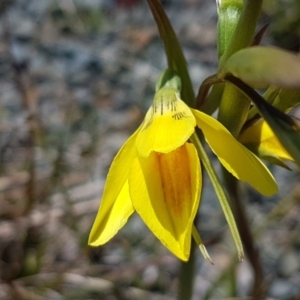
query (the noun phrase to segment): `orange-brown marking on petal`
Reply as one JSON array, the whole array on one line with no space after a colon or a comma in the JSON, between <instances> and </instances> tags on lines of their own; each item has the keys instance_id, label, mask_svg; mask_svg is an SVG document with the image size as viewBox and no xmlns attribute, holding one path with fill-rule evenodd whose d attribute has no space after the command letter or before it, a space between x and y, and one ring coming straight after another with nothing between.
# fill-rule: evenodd
<instances>
[{"instance_id":1,"label":"orange-brown marking on petal","mask_svg":"<svg viewBox=\"0 0 300 300\"><path fill-rule=\"evenodd\" d=\"M164 191L164 197L171 214L173 214L177 217L183 216L185 214L190 214L192 205L192 191L189 164L187 151L184 145L169 153L157 155L159 168L162 180L162 187Z\"/></svg>"}]
</instances>

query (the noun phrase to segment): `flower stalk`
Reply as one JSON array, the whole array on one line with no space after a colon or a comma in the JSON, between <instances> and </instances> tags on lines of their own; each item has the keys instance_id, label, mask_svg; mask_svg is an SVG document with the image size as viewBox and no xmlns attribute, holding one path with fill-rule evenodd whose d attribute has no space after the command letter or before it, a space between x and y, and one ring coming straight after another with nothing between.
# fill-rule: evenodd
<instances>
[{"instance_id":1,"label":"flower stalk","mask_svg":"<svg viewBox=\"0 0 300 300\"><path fill-rule=\"evenodd\" d=\"M179 278L178 289L178 293L177 300L191 300L193 295L194 282L196 269L196 253L197 255L196 247L195 243L192 243L191 248L190 256L188 261L186 262L180 262Z\"/></svg>"},{"instance_id":2,"label":"flower stalk","mask_svg":"<svg viewBox=\"0 0 300 300\"><path fill-rule=\"evenodd\" d=\"M225 86L220 105L219 109L218 120L232 133L234 137L238 137L239 134L247 118L251 102L249 98L248 98L234 86L229 84L225 84Z\"/></svg>"}]
</instances>

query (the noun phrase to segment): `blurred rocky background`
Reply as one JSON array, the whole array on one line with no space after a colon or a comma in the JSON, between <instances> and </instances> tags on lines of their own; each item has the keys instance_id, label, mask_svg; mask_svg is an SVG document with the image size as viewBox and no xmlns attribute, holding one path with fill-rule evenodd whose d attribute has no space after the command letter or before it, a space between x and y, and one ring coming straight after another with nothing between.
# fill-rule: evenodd
<instances>
[{"instance_id":1,"label":"blurred rocky background","mask_svg":"<svg viewBox=\"0 0 300 300\"><path fill-rule=\"evenodd\" d=\"M134 216L112 241L100 248L87 247L87 237L99 205L106 175L112 159L124 141L137 128L152 100L155 83L161 71L166 68L166 60L156 27L145 0L0 0L0 299L80 299L129 300L140 299L159 300L176 299L179 263L148 230L138 217ZM295 167L291 172L272 168L280 186L280 193L274 198L263 198L251 190L245 202L267 280L269 299L300 299L300 236L299 175ZM219 205L209 183L206 179L198 226L214 262L213 266L204 261L199 251L194 299L233 299L236 295L245 300L252 281L252 271L246 259L243 263L238 263L232 240ZM215 0L166 0L162 1L182 44L196 91L204 78L215 72L217 67L216 28L217 17ZM271 23L263 43L275 44L295 51L299 51L300 29L300 5L298 1L270 1L266 0L261 21L262 25Z\"/></svg>"}]
</instances>

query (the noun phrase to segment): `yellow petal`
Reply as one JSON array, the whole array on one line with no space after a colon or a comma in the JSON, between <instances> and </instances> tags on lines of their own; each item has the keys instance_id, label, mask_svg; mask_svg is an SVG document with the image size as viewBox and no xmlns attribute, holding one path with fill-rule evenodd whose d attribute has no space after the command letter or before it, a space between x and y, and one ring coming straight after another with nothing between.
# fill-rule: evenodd
<instances>
[{"instance_id":1,"label":"yellow petal","mask_svg":"<svg viewBox=\"0 0 300 300\"><path fill-rule=\"evenodd\" d=\"M252 125L248 127L245 131L243 131L239 138L239 141L249 148L255 147L258 151L270 156L279 157L277 158L284 159L294 161L294 160L280 143L276 136L266 122L262 119L259 120Z\"/></svg>"},{"instance_id":2,"label":"yellow petal","mask_svg":"<svg viewBox=\"0 0 300 300\"><path fill-rule=\"evenodd\" d=\"M147 158L152 151L164 153L167 153L172 151L184 144L189 138L194 131L196 124L195 118L190 109L183 101L179 99L177 92L173 89L169 88L163 88L156 93L153 103L146 115L140 131L138 135L136 144L139 155Z\"/></svg>"},{"instance_id":3,"label":"yellow petal","mask_svg":"<svg viewBox=\"0 0 300 300\"><path fill-rule=\"evenodd\" d=\"M183 146L167 154L152 152L148 158L143 158L135 159L130 172L129 179L129 183L130 193L134 207L148 227L165 246L178 257L184 261L188 260L190 252L192 228L193 223L200 201L199 197L201 189L201 173L199 161L195 148L193 144L185 143Z\"/></svg>"},{"instance_id":4,"label":"yellow petal","mask_svg":"<svg viewBox=\"0 0 300 300\"><path fill-rule=\"evenodd\" d=\"M139 128L125 143L119 151L112 163L108 174L103 194L102 201L92 228L90 234L88 243L92 246L98 246L104 244L109 240L123 227L134 210L129 193L128 180L129 170L133 160L136 156L135 141Z\"/></svg>"},{"instance_id":5,"label":"yellow petal","mask_svg":"<svg viewBox=\"0 0 300 300\"><path fill-rule=\"evenodd\" d=\"M196 110L192 110L196 118L198 127L203 131L206 140L211 148L225 168L239 180L247 182L264 195L270 195L275 194L278 190L276 182L272 175L262 162L257 157L234 138L231 134L222 124L212 117Z\"/></svg>"}]
</instances>

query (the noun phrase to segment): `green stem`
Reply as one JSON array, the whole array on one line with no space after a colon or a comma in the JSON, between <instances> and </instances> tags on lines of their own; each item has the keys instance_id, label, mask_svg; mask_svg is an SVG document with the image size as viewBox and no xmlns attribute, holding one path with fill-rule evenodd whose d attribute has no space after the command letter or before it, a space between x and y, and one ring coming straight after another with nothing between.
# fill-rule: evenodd
<instances>
[{"instance_id":1,"label":"green stem","mask_svg":"<svg viewBox=\"0 0 300 300\"><path fill-rule=\"evenodd\" d=\"M180 266L179 283L179 290L177 300L191 300L193 295L193 290L195 274L195 269L196 257L195 252L196 246L194 242L192 242L190 256L188 261L184 262L182 261Z\"/></svg>"},{"instance_id":2,"label":"green stem","mask_svg":"<svg viewBox=\"0 0 300 300\"><path fill-rule=\"evenodd\" d=\"M236 28L244 4L244 0L223 0L218 2L218 22L217 27L218 37L217 41L218 55L219 59L222 56L231 40Z\"/></svg>"},{"instance_id":3,"label":"green stem","mask_svg":"<svg viewBox=\"0 0 300 300\"><path fill-rule=\"evenodd\" d=\"M223 93L219 110L218 120L231 132L234 137L238 136L247 118L251 102L249 98L247 97L234 86L230 84L225 84L225 88Z\"/></svg>"},{"instance_id":4,"label":"green stem","mask_svg":"<svg viewBox=\"0 0 300 300\"><path fill-rule=\"evenodd\" d=\"M239 50L248 46L252 43L259 15L261 10L262 0L246 0L243 6L242 11L234 32L231 37L229 43L226 42L226 46L225 51L222 56L219 62L219 70L221 70L226 60L233 54ZM212 114L216 110L219 105L223 91L223 85L214 85L208 97L204 98L202 94L200 96L201 89L197 97L196 103L196 108L208 114ZM237 128L241 126L239 125Z\"/></svg>"},{"instance_id":5,"label":"green stem","mask_svg":"<svg viewBox=\"0 0 300 300\"><path fill-rule=\"evenodd\" d=\"M225 51L219 62L219 70L221 69L225 61L233 54L237 51L250 45L253 39L259 15L261 10L262 0L247 0L244 5L237 25L228 45L222 45L225 47ZM247 118L250 106L250 100L234 87L230 85L226 84L222 97L220 106L218 119L236 138L239 134L241 129ZM239 9L240 4L233 1L232 5L237 14ZM228 4L225 1L224 5L225 9L224 10L226 16L227 8L226 10ZM222 16L221 12L218 13Z\"/></svg>"}]
</instances>

